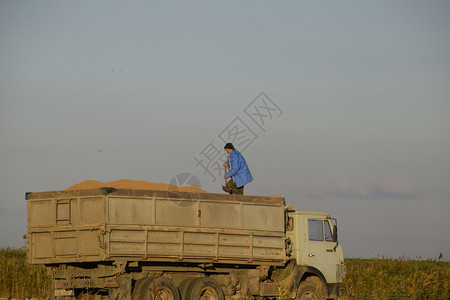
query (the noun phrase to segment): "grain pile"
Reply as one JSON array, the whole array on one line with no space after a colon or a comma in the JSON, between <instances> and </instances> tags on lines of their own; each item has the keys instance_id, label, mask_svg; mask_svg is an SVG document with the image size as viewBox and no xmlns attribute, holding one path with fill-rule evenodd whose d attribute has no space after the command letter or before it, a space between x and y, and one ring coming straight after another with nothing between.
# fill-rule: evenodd
<instances>
[{"instance_id":1,"label":"grain pile","mask_svg":"<svg viewBox=\"0 0 450 300\"><path fill-rule=\"evenodd\" d=\"M86 180L71 186L64 190L74 190L93 189L105 187L110 187L118 189L148 190L172 191L189 192L202 193L206 193L206 191L197 186L193 185L187 186L178 186L169 184L161 183L155 183L147 181L143 181L124 179L113 181L103 183L103 182L95 180Z\"/></svg>"}]
</instances>

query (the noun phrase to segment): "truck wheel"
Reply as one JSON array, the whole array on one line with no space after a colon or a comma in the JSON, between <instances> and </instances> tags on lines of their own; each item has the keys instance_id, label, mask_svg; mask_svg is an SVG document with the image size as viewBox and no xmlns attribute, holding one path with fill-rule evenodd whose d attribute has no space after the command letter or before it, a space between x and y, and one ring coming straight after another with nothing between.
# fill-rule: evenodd
<instances>
[{"instance_id":1,"label":"truck wheel","mask_svg":"<svg viewBox=\"0 0 450 300\"><path fill-rule=\"evenodd\" d=\"M142 284L149 278L141 278L135 282L133 290L131 296L132 299L138 299L139 293L140 295L142 288Z\"/></svg>"},{"instance_id":2,"label":"truck wheel","mask_svg":"<svg viewBox=\"0 0 450 300\"><path fill-rule=\"evenodd\" d=\"M165 277L160 277L155 279L151 278L147 278L141 283L140 283L138 288L136 292L135 299L142 300L181 300L179 291L175 284L169 279Z\"/></svg>"},{"instance_id":3,"label":"truck wheel","mask_svg":"<svg viewBox=\"0 0 450 300\"><path fill-rule=\"evenodd\" d=\"M183 300L188 299L187 296L188 287L189 287L193 280L197 279L195 278L188 278L184 280L178 285L179 292L180 290L181 299Z\"/></svg>"},{"instance_id":4,"label":"truck wheel","mask_svg":"<svg viewBox=\"0 0 450 300\"><path fill-rule=\"evenodd\" d=\"M191 284L187 287L186 296L187 294L186 300L224 300L225 298L224 293L220 286L214 279L207 277L201 277L193 280Z\"/></svg>"},{"instance_id":5,"label":"truck wheel","mask_svg":"<svg viewBox=\"0 0 450 300\"><path fill-rule=\"evenodd\" d=\"M297 294L296 299L299 300L306 300L310 299L317 300L321 300L326 299L321 290L315 283L309 281L305 281L300 284Z\"/></svg>"}]
</instances>

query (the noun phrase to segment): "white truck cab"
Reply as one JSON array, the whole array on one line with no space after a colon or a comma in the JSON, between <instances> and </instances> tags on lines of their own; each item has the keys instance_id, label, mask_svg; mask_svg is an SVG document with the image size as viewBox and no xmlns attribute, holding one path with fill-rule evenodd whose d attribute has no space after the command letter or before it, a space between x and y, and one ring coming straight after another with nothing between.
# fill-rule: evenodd
<instances>
[{"instance_id":1,"label":"white truck cab","mask_svg":"<svg viewBox=\"0 0 450 300\"><path fill-rule=\"evenodd\" d=\"M291 258L296 260L298 266L303 266L312 274L320 278L327 288L329 295L338 294L339 284L345 276L345 268L342 247L339 245L337 235L337 223L336 219L331 218L329 214L323 212L319 212L298 210L289 210L288 213L289 222L291 231L286 231L287 236L291 239L292 254Z\"/></svg>"}]
</instances>

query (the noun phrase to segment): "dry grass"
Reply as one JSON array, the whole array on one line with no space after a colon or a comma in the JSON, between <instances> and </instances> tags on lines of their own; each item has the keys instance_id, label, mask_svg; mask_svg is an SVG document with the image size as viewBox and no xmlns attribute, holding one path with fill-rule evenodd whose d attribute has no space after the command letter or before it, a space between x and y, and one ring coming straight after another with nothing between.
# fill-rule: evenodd
<instances>
[{"instance_id":1,"label":"dry grass","mask_svg":"<svg viewBox=\"0 0 450 300\"><path fill-rule=\"evenodd\" d=\"M385 259L346 259L347 269L347 277L342 285L347 289L347 298L353 300L390 300L403 299L407 300L422 299L450 300L450 262L431 260ZM26 258L26 252L22 250L7 248L9 249L0 249L0 298L49 298L50 280L43 265L28 265Z\"/></svg>"},{"instance_id":2,"label":"dry grass","mask_svg":"<svg viewBox=\"0 0 450 300\"><path fill-rule=\"evenodd\" d=\"M50 284L50 279L47 275L45 267L41 265L29 265L26 258L26 252L22 250L8 248L0 250L0 297L13 298L47 298L49 294Z\"/></svg>"},{"instance_id":3,"label":"dry grass","mask_svg":"<svg viewBox=\"0 0 450 300\"><path fill-rule=\"evenodd\" d=\"M406 299L410 300L419 299L441 299L446 300L450 299L450 263L442 261L432 260L388 259L346 259L347 269L347 276L343 283L347 290L348 294L348 299L374 300L381 299Z\"/></svg>"}]
</instances>

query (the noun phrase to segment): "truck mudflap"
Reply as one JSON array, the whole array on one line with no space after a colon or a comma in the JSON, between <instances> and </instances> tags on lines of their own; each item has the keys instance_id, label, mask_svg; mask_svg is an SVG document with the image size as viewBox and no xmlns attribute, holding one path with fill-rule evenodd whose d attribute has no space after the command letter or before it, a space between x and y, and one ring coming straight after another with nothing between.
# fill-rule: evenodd
<instances>
[{"instance_id":1,"label":"truck mudflap","mask_svg":"<svg viewBox=\"0 0 450 300\"><path fill-rule=\"evenodd\" d=\"M328 298L337 299L338 299L340 290L339 283L331 283L326 285L327 286Z\"/></svg>"}]
</instances>

